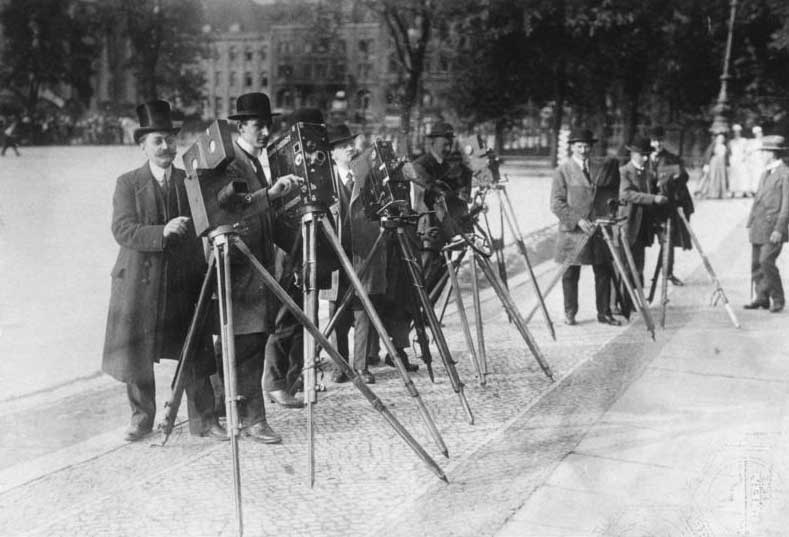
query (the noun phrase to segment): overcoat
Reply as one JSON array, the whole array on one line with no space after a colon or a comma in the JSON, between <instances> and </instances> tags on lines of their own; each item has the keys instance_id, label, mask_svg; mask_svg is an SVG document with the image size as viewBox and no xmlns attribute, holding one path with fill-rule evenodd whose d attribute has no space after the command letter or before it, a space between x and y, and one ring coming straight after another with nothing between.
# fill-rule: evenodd
<instances>
[{"instance_id":1,"label":"overcoat","mask_svg":"<svg viewBox=\"0 0 789 537\"><path fill-rule=\"evenodd\" d=\"M656 194L650 192L651 185L653 184L651 171L647 165L640 172L631 161L624 166L620 167L620 190L619 194L620 200L627 201L627 205L620 207L620 216L626 216L627 220L623 224L627 233L629 244L633 246L640 237L642 246L650 246L654 241L655 234L653 217L654 211L654 205Z\"/></svg>"},{"instance_id":2,"label":"overcoat","mask_svg":"<svg viewBox=\"0 0 789 537\"><path fill-rule=\"evenodd\" d=\"M103 353L102 370L120 381L130 383L150 383L154 381L153 364L161 358L177 359L191 319L204 275L207 268L201 243L190 221L186 236L164 241L163 232L166 221L177 216L191 216L184 184L184 172L173 167L168 213L164 214L165 198L147 162L143 166L118 178L113 199L112 233L120 246L120 251L111 273L112 280L109 309ZM211 369L211 364L200 364L206 368Z\"/></svg>"},{"instance_id":3,"label":"overcoat","mask_svg":"<svg viewBox=\"0 0 789 537\"><path fill-rule=\"evenodd\" d=\"M670 215L672 228L671 239L672 245L679 246L686 251L692 248L690 235L677 214L675 207L682 209L688 221L694 210L694 203L687 186L689 176L680 158L664 148L656 155L650 158L650 164L653 174L652 179L653 183L652 191L666 195L675 204L669 204L656 209L655 214L658 221L665 221Z\"/></svg>"},{"instance_id":4,"label":"overcoat","mask_svg":"<svg viewBox=\"0 0 789 537\"><path fill-rule=\"evenodd\" d=\"M749 241L753 244L765 244L769 242L769 236L774 230L782 233L782 242L789 240L788 228L789 224L789 168L782 162L778 167L769 172L763 172L758 190L754 199L747 223L749 230Z\"/></svg>"},{"instance_id":5,"label":"overcoat","mask_svg":"<svg viewBox=\"0 0 789 537\"><path fill-rule=\"evenodd\" d=\"M233 250L231 257L231 273L234 331L236 335L271 331L278 306L275 296L266 286L263 279L246 258ZM239 237L255 256L273 276L276 272L275 267L276 262L275 249L272 239L272 218L266 192L269 185L261 167L256 170L251 157L237 143L234 143L235 157L228 166L230 172L242 177L247 184L248 191L254 194L257 210L252 214L244 217L243 222L248 231Z\"/></svg>"},{"instance_id":6,"label":"overcoat","mask_svg":"<svg viewBox=\"0 0 789 537\"><path fill-rule=\"evenodd\" d=\"M620 180L618 163L615 159L609 158L600 163L590 162L589 171L590 179L587 179L580 165L573 158L569 158L554 171L551 194L551 210L559 219L559 229L557 237L555 261L562 263L570 256L585 235L577 223L581 218L591 221L609 215L608 201L618 197ZM572 263L576 265L607 263L610 256L601 233L598 229L595 234L586 246Z\"/></svg>"}]
</instances>

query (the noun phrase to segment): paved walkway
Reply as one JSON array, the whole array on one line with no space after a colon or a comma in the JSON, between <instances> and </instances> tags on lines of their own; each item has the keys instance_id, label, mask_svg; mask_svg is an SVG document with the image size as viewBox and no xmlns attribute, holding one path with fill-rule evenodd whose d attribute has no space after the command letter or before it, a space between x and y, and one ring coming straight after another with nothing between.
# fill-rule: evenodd
<instances>
[{"instance_id":1,"label":"paved walkway","mask_svg":"<svg viewBox=\"0 0 789 537\"><path fill-rule=\"evenodd\" d=\"M477 421L469 425L440 365L433 385L422 370L413 377L448 446L451 458L445 460L437 451L393 369L377 368L375 390L449 475L449 486L437 480L351 386L331 384L316 408L316 488L305 487L306 442L303 411L269 410L271 424L285 437L282 446L241 443L241 466L246 535L431 535L716 535L770 535L754 528L780 528L784 467L780 455L786 376L779 350L786 342L779 328L784 315L739 312L739 305L747 299L747 263L745 233L741 227L748 201L701 203L694 224L745 326L735 332L722 308L707 305L711 288L695 254L679 253L676 272L689 282L680 294L672 289L668 328L649 341L640 319L621 329L594 323L591 272L582 271L580 326L557 325L557 342L552 342L538 314L531 326L557 377L553 384L544 377L490 291L485 292L485 331L491 371L486 388L477 385L455 312L448 312L445 329ZM3 438L3 452L18 461L0 469L0 535L196 535L234 535L229 446L176 433L163 449L151 441L125 445L109 420L88 439L34 458L19 453L40 448L45 439L22 435ZM94 390L41 395L39 400L0 407L0 418L11 424L37 423L55 412L86 411L91 419L100 418L120 403L121 388L111 391L97 383ZM512 279L512 295L526 312L535 300L523 275ZM555 291L547 300L555 321L561 320L561 292ZM536 268L544 280L554 267L550 261ZM159 384L165 390L169 371L163 370Z\"/></svg>"}]
</instances>

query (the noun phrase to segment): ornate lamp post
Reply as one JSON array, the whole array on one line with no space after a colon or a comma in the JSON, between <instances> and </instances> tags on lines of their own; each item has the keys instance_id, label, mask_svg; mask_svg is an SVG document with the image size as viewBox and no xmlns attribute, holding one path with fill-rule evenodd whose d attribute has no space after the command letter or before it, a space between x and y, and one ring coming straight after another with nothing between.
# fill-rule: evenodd
<instances>
[{"instance_id":1,"label":"ornate lamp post","mask_svg":"<svg viewBox=\"0 0 789 537\"><path fill-rule=\"evenodd\" d=\"M730 78L729 72L729 68L734 25L737 5L737 0L730 0L730 13L728 27L727 41L725 51L723 67L723 72L720 78L721 82L721 86L717 102L713 108L714 117L713 122L710 128L710 132L715 133L722 132L727 133L729 129L728 117L730 109L728 104L727 87L727 83Z\"/></svg>"}]
</instances>

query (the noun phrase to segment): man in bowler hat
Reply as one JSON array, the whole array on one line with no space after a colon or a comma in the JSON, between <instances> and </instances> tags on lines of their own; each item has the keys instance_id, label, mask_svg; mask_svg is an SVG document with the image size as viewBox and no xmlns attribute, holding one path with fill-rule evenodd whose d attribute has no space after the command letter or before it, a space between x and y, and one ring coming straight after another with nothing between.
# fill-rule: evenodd
<instances>
[{"instance_id":1,"label":"man in bowler hat","mask_svg":"<svg viewBox=\"0 0 789 537\"><path fill-rule=\"evenodd\" d=\"M134 139L146 156L147 162L137 169L118 177L113 200L112 232L121 249L111 273L112 281L110 301L103 355L102 371L127 384L127 394L132 414L125 440L137 441L152 430L156 410L154 364L161 358L178 359L207 268L200 239L195 235L184 183L185 173L172 165L176 153L175 136L179 130L172 125L169 103L158 100L140 105L137 110L140 126L134 132ZM190 432L196 435L227 439L226 433L218 424L213 413L213 391L208 377L216 370L209 334L205 334L197 343L195 359L188 365L186 389Z\"/></svg>"},{"instance_id":2,"label":"man in bowler hat","mask_svg":"<svg viewBox=\"0 0 789 537\"><path fill-rule=\"evenodd\" d=\"M780 275L776 262L784 243L789 240L789 169L779 157L787 150L783 136L771 135L762 137L761 152L763 156L764 168L747 223L749 230L749 239L752 244L752 280L755 287L755 298L753 302L744 306L747 309L767 309L774 314L782 311L785 305L785 297Z\"/></svg>"},{"instance_id":3,"label":"man in bowler hat","mask_svg":"<svg viewBox=\"0 0 789 537\"><path fill-rule=\"evenodd\" d=\"M613 273L609 252L600 231L594 229L593 220L609 215L607 201L618 198L620 182L618 164L615 159L607 159L602 163L593 162L590 157L591 147L597 141L589 129L574 129L569 138L571 157L557 167L553 177L551 196L551 210L559 219L559 230L556 249L556 262L563 263L587 233L594 232L591 238L563 275L562 281L566 324L575 326L578 309L578 282L580 274L580 265L592 265L595 279L595 291L598 322L616 326L622 324L611 315L610 301L611 281Z\"/></svg>"},{"instance_id":4,"label":"man in bowler hat","mask_svg":"<svg viewBox=\"0 0 789 537\"><path fill-rule=\"evenodd\" d=\"M262 383L267 338L273 327L274 316L277 311L277 302L260 275L245 258L232 258L231 278L235 344L237 366L238 393L242 400L241 410L242 434L258 442L269 444L281 442L281 436L270 427L266 420ZM244 178L251 193L267 192L265 198L271 203L298 186L299 178L293 175L283 176L271 181L266 176L261 159L269 139L273 115L268 97L264 94L257 92L240 95L236 102L236 112L228 118L236 121L238 136L234 144L235 158L229 165L234 173ZM269 208L261 212L245 217L241 223L240 237L260 263L270 272L274 272L275 252L272 236L272 212Z\"/></svg>"}]
</instances>

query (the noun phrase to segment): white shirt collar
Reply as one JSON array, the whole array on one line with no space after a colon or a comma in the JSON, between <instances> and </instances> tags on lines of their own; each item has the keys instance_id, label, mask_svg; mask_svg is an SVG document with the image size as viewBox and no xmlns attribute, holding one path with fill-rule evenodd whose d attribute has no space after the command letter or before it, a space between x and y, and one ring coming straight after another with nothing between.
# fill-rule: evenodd
<instances>
[{"instance_id":1,"label":"white shirt collar","mask_svg":"<svg viewBox=\"0 0 789 537\"><path fill-rule=\"evenodd\" d=\"M149 161L149 167L154 177L161 187L165 187L165 178L172 175L171 171L172 165L165 169L158 166L151 161Z\"/></svg>"},{"instance_id":2,"label":"white shirt collar","mask_svg":"<svg viewBox=\"0 0 789 537\"><path fill-rule=\"evenodd\" d=\"M640 172L644 170L646 168L643 166L638 166L635 162L631 160L631 163L636 170Z\"/></svg>"},{"instance_id":3,"label":"white shirt collar","mask_svg":"<svg viewBox=\"0 0 789 537\"><path fill-rule=\"evenodd\" d=\"M443 158L441 155L439 155L432 150L432 148L431 147L430 152L438 164L442 164L444 159Z\"/></svg>"},{"instance_id":4,"label":"white shirt collar","mask_svg":"<svg viewBox=\"0 0 789 537\"><path fill-rule=\"evenodd\" d=\"M769 171L775 170L782 163L781 159L777 159L766 166L765 169Z\"/></svg>"},{"instance_id":5,"label":"white shirt collar","mask_svg":"<svg viewBox=\"0 0 789 537\"><path fill-rule=\"evenodd\" d=\"M575 155L570 156L579 166L583 171L584 167L584 162L586 162L588 167L588 159L585 161L583 159L579 158Z\"/></svg>"},{"instance_id":6,"label":"white shirt collar","mask_svg":"<svg viewBox=\"0 0 789 537\"><path fill-rule=\"evenodd\" d=\"M263 149L258 149L249 144L246 140L239 136L237 139L237 142L240 147L249 154L257 158L259 161L263 153Z\"/></svg>"},{"instance_id":7,"label":"white shirt collar","mask_svg":"<svg viewBox=\"0 0 789 537\"><path fill-rule=\"evenodd\" d=\"M347 167L342 166L336 162L335 166L338 174L343 184L343 185L347 186L349 179L348 175L349 173L353 175L353 173L351 169Z\"/></svg>"}]
</instances>

